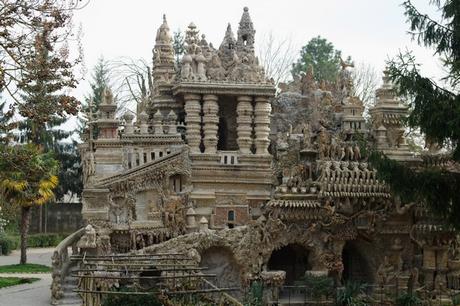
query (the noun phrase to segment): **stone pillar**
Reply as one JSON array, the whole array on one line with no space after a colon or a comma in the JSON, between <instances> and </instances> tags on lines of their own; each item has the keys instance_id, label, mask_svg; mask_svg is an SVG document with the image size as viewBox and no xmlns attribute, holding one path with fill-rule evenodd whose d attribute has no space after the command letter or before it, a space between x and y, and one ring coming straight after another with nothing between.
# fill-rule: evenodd
<instances>
[{"instance_id":1,"label":"stone pillar","mask_svg":"<svg viewBox=\"0 0 460 306\"><path fill-rule=\"evenodd\" d=\"M219 98L215 95L203 95L203 119L204 127L203 125L204 135L204 139L205 153L215 154L217 150L218 135L217 137L219 119L218 114L219 107L217 102Z\"/></svg>"},{"instance_id":2,"label":"stone pillar","mask_svg":"<svg viewBox=\"0 0 460 306\"><path fill-rule=\"evenodd\" d=\"M154 121L154 133L158 135L162 135L163 133L163 126L162 124L163 120L163 116L160 110L158 109L156 113L155 113L153 117Z\"/></svg>"},{"instance_id":3,"label":"stone pillar","mask_svg":"<svg viewBox=\"0 0 460 306\"><path fill-rule=\"evenodd\" d=\"M134 127L132 122L134 118L133 113L132 115L129 111L125 113L123 117L124 117L126 123L125 124L125 128L124 133L129 135L134 133Z\"/></svg>"},{"instance_id":4,"label":"stone pillar","mask_svg":"<svg viewBox=\"0 0 460 306\"><path fill-rule=\"evenodd\" d=\"M140 134L148 134L148 114L144 111L139 114L139 119L138 117L139 122Z\"/></svg>"},{"instance_id":5,"label":"stone pillar","mask_svg":"<svg viewBox=\"0 0 460 306\"><path fill-rule=\"evenodd\" d=\"M270 128L270 120L271 106L269 102L267 97L256 97L255 102L255 129L255 136L256 154L260 155L269 154L267 150L270 142L269 138Z\"/></svg>"},{"instance_id":6,"label":"stone pillar","mask_svg":"<svg viewBox=\"0 0 460 306\"><path fill-rule=\"evenodd\" d=\"M136 156L137 152L132 148L130 150L131 155L130 153L130 156L131 168L133 168L137 166L136 161Z\"/></svg>"},{"instance_id":7,"label":"stone pillar","mask_svg":"<svg viewBox=\"0 0 460 306\"><path fill-rule=\"evenodd\" d=\"M251 139L252 129L252 116L253 108L251 103L252 99L250 96L240 96L236 98L238 102L237 107L237 142L239 147L239 151L244 154L251 154L252 137Z\"/></svg>"},{"instance_id":8,"label":"stone pillar","mask_svg":"<svg viewBox=\"0 0 460 306\"><path fill-rule=\"evenodd\" d=\"M186 139L190 148L191 153L200 153L201 131L201 112L200 95L189 94L184 96L185 104L184 108L186 113L185 119L186 127Z\"/></svg>"},{"instance_id":9,"label":"stone pillar","mask_svg":"<svg viewBox=\"0 0 460 306\"><path fill-rule=\"evenodd\" d=\"M139 165L143 165L144 163L144 155L143 148L139 148L138 150L139 158Z\"/></svg>"}]
</instances>

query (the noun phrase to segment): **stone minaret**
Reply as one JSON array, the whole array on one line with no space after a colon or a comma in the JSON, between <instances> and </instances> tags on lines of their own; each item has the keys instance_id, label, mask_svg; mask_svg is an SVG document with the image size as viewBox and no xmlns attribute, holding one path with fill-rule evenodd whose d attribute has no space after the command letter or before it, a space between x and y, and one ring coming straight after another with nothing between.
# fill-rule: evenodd
<instances>
[{"instance_id":1,"label":"stone minaret","mask_svg":"<svg viewBox=\"0 0 460 306\"><path fill-rule=\"evenodd\" d=\"M238 51L254 52L255 30L247 8L245 6L243 14L240 21L238 30L237 35L237 47Z\"/></svg>"},{"instance_id":2,"label":"stone minaret","mask_svg":"<svg viewBox=\"0 0 460 306\"><path fill-rule=\"evenodd\" d=\"M99 107L99 117L97 121L97 125L99 129L99 139L115 139L118 137L118 133L117 133L119 121L115 117L117 106L113 99L113 94L109 88L105 88L103 92L102 102Z\"/></svg>"},{"instance_id":3,"label":"stone minaret","mask_svg":"<svg viewBox=\"0 0 460 306\"><path fill-rule=\"evenodd\" d=\"M388 71L384 71L383 84L381 88L377 89L376 94L376 103L374 107L369 110L372 120L372 127L377 143L377 148L382 151L391 158L404 160L412 157L412 156L406 143L404 132L403 119L408 115L408 107L402 104L398 98L395 90L389 79Z\"/></svg>"},{"instance_id":4,"label":"stone minaret","mask_svg":"<svg viewBox=\"0 0 460 306\"><path fill-rule=\"evenodd\" d=\"M169 27L166 20L166 16L163 14L163 22L157 31L153 53L153 67L152 74L154 85L153 104L149 109L149 114L151 118L158 109L165 115L169 113L171 109L177 110L178 106L172 94L172 89L176 74L175 69L174 51Z\"/></svg>"}]
</instances>

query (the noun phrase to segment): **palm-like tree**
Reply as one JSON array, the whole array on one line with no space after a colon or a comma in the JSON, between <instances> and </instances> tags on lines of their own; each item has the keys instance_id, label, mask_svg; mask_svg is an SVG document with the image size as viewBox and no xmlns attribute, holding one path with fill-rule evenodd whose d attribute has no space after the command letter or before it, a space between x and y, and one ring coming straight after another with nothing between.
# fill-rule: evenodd
<instances>
[{"instance_id":1,"label":"palm-like tree","mask_svg":"<svg viewBox=\"0 0 460 306\"><path fill-rule=\"evenodd\" d=\"M39 147L32 145L20 145L16 146L0 146L0 192L2 205L15 205L21 207L21 253L20 264L25 264L27 261L27 238L29 229L31 209L34 206L42 205L54 198L54 190L58 184L57 172L59 164L50 153L43 153Z\"/></svg>"}]
</instances>

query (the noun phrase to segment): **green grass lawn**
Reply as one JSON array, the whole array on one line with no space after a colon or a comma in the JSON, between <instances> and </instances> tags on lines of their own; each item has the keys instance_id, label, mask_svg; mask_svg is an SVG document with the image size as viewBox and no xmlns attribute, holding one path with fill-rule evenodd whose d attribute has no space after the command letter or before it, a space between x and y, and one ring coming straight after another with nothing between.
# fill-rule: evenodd
<instances>
[{"instance_id":1,"label":"green grass lawn","mask_svg":"<svg viewBox=\"0 0 460 306\"><path fill-rule=\"evenodd\" d=\"M27 278L9 277L0 277L0 288L1 288L18 285L21 284L28 284L36 281L40 279L36 278Z\"/></svg>"},{"instance_id":2,"label":"green grass lawn","mask_svg":"<svg viewBox=\"0 0 460 306\"><path fill-rule=\"evenodd\" d=\"M13 264L15 265L6 265L0 266L0 273L39 273L50 272L51 268L47 266L43 265L35 264L27 264L23 265L17 264Z\"/></svg>"}]
</instances>

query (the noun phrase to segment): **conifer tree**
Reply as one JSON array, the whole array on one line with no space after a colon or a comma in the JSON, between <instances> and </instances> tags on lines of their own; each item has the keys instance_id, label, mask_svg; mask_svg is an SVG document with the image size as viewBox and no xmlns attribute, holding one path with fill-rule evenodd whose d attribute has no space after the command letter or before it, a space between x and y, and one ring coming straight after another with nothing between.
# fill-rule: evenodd
<instances>
[{"instance_id":1,"label":"conifer tree","mask_svg":"<svg viewBox=\"0 0 460 306\"><path fill-rule=\"evenodd\" d=\"M292 72L293 76L299 76L305 72L310 65L314 72L314 76L317 81L323 81L335 82L337 78L340 68L341 51L336 49L332 43L321 37L319 36L313 38L304 46L302 48L300 52L300 57L295 64L293 64Z\"/></svg>"},{"instance_id":2,"label":"conifer tree","mask_svg":"<svg viewBox=\"0 0 460 306\"><path fill-rule=\"evenodd\" d=\"M419 202L424 204L435 213L454 226L460 228L460 171L458 164L460 160L460 97L459 93L460 85L460 0L438 0L429 2L437 7L442 14L441 21L434 20L417 9L411 1L404 1L403 6L412 37L418 44L435 50L435 56L441 59L448 72L441 82L436 82L420 73L420 66L412 52L401 54L389 62L390 77L396 86L398 93L408 101L411 111L407 119L408 127L419 128L425 134L428 141L432 145L448 147L452 153L452 161L447 163L448 167L411 168L385 157L378 153L371 154L370 159L373 164L378 170L381 177L391 184L392 190L400 196L405 202Z\"/></svg>"}]
</instances>

